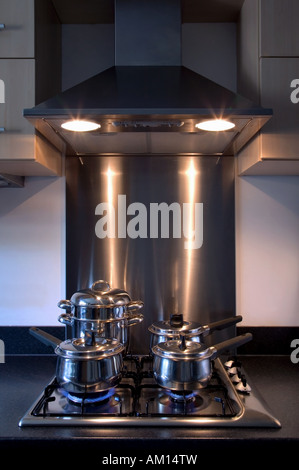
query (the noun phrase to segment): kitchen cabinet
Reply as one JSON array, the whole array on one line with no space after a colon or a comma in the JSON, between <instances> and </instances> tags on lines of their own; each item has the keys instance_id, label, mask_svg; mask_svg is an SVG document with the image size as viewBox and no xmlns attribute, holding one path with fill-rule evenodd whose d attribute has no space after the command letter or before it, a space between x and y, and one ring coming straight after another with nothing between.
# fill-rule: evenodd
<instances>
[{"instance_id":1,"label":"kitchen cabinet","mask_svg":"<svg viewBox=\"0 0 299 470\"><path fill-rule=\"evenodd\" d=\"M59 175L61 171L61 153L37 133L32 126L23 116L23 109L35 105L60 91L60 25L50 0L46 0L42 2L35 0L2 0L0 6L0 69L0 173L22 176L37 176Z\"/></svg>"},{"instance_id":2,"label":"kitchen cabinet","mask_svg":"<svg viewBox=\"0 0 299 470\"><path fill-rule=\"evenodd\" d=\"M275 110L268 127L263 131L261 139L262 145L263 158L274 159L278 159L283 158L289 160L294 160L299 159L299 150L298 146L299 142L299 107L296 102L296 89L299 86L291 87L291 83L296 77L299 78L299 57L297 58L262 58L260 62L261 72L260 71L261 104L266 107L272 106ZM292 99L292 92L294 96Z\"/></svg>"},{"instance_id":3,"label":"kitchen cabinet","mask_svg":"<svg viewBox=\"0 0 299 470\"><path fill-rule=\"evenodd\" d=\"M295 18L299 16L299 3L295 0L288 0L286 9L286 2L282 0L245 0L241 13L239 25L238 92L264 107L273 109L273 116L254 139L239 153L237 158L238 174L243 175L299 175L299 169L299 40Z\"/></svg>"},{"instance_id":4,"label":"kitchen cabinet","mask_svg":"<svg viewBox=\"0 0 299 470\"><path fill-rule=\"evenodd\" d=\"M299 57L299 41L298 28L299 6L298 0L260 0L260 57Z\"/></svg>"},{"instance_id":5,"label":"kitchen cabinet","mask_svg":"<svg viewBox=\"0 0 299 470\"><path fill-rule=\"evenodd\" d=\"M0 29L0 57L7 58L26 58L34 56L34 14L32 14L34 10L34 0L1 0L0 5L0 23L2 26Z\"/></svg>"},{"instance_id":6,"label":"kitchen cabinet","mask_svg":"<svg viewBox=\"0 0 299 470\"><path fill-rule=\"evenodd\" d=\"M24 119L22 112L24 107L30 107L34 105L35 95L34 91L35 73L35 65L33 59L0 59L0 69L1 79L5 85L4 92L4 102L0 107L0 124L2 131L0 138L1 145L0 148L0 159L6 159L8 155L12 159L18 158L18 147L21 146L23 157L30 157L31 151L31 138L24 139L24 136L32 134L30 123Z\"/></svg>"}]
</instances>

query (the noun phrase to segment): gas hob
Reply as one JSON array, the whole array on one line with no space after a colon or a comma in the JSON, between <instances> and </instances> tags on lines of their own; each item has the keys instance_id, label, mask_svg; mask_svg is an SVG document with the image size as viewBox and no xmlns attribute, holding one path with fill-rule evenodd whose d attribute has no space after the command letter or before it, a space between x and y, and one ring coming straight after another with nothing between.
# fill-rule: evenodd
<instances>
[{"instance_id":1,"label":"gas hob","mask_svg":"<svg viewBox=\"0 0 299 470\"><path fill-rule=\"evenodd\" d=\"M281 426L247 376L240 363L235 360L222 360L218 357L213 363L213 372L212 377L207 387L198 391L176 392L162 388L155 381L151 367L151 356L127 356L124 360L124 367L122 380L116 388L97 394L82 396L70 395L60 388L54 377L19 422L19 427L32 426L93 426L104 427L127 426L152 426L215 427L272 427L277 428Z\"/></svg>"}]
</instances>

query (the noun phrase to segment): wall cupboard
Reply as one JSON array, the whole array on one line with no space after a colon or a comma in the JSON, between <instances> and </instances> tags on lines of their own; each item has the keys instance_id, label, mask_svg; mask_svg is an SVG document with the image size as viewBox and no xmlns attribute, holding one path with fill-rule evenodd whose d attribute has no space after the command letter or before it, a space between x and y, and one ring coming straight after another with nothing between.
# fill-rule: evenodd
<instances>
[{"instance_id":1,"label":"wall cupboard","mask_svg":"<svg viewBox=\"0 0 299 470\"><path fill-rule=\"evenodd\" d=\"M59 175L61 171L61 154L43 138L37 134L32 126L23 116L23 109L35 105L60 91L60 56L61 52L60 25L54 9L50 0L2 0L0 4L0 173L24 176L34 176Z\"/></svg>"},{"instance_id":2,"label":"wall cupboard","mask_svg":"<svg viewBox=\"0 0 299 470\"><path fill-rule=\"evenodd\" d=\"M297 22L299 15L299 2L295 0L245 0L240 17L239 25L238 92L267 108L273 108L273 116L260 132L238 155L238 173L242 175L269 174L292 175L299 174L299 39Z\"/></svg>"}]
</instances>

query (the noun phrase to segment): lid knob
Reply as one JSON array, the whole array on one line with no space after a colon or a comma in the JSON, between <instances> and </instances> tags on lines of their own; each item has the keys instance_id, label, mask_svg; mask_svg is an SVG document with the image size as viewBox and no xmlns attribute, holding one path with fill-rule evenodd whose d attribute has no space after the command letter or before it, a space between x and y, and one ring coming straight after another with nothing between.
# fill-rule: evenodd
<instances>
[{"instance_id":1,"label":"lid knob","mask_svg":"<svg viewBox=\"0 0 299 470\"><path fill-rule=\"evenodd\" d=\"M186 350L187 346L186 345L186 339L185 335L182 335L181 333L180 338L180 342L179 349L182 351Z\"/></svg>"},{"instance_id":2,"label":"lid knob","mask_svg":"<svg viewBox=\"0 0 299 470\"><path fill-rule=\"evenodd\" d=\"M110 286L108 282L103 280L96 280L92 285L91 289L95 291L106 292L110 290Z\"/></svg>"},{"instance_id":3,"label":"lid knob","mask_svg":"<svg viewBox=\"0 0 299 470\"><path fill-rule=\"evenodd\" d=\"M86 330L84 335L85 345L90 346L95 346L96 344L96 340L95 333L94 331L90 331Z\"/></svg>"},{"instance_id":4,"label":"lid knob","mask_svg":"<svg viewBox=\"0 0 299 470\"><path fill-rule=\"evenodd\" d=\"M172 314L170 317L170 325L173 327L178 328L182 327L184 323L183 320L183 315L181 314Z\"/></svg>"}]
</instances>

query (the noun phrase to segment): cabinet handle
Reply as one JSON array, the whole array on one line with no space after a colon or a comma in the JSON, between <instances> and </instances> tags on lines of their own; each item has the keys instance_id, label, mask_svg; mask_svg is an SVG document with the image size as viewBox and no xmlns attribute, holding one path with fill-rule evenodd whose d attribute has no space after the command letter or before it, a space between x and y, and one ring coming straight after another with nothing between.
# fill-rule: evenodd
<instances>
[{"instance_id":1,"label":"cabinet handle","mask_svg":"<svg viewBox=\"0 0 299 470\"><path fill-rule=\"evenodd\" d=\"M5 29L5 24L1 23L0 24L0 31Z\"/></svg>"}]
</instances>

